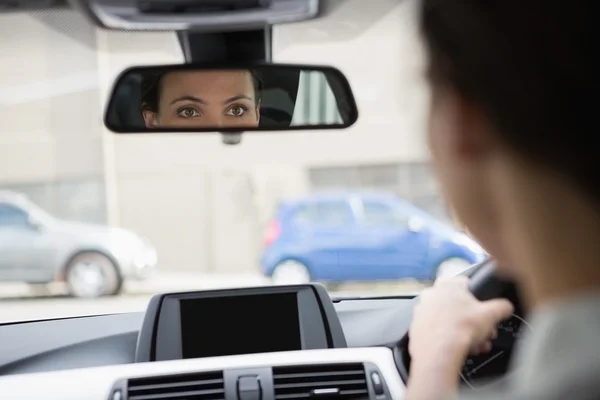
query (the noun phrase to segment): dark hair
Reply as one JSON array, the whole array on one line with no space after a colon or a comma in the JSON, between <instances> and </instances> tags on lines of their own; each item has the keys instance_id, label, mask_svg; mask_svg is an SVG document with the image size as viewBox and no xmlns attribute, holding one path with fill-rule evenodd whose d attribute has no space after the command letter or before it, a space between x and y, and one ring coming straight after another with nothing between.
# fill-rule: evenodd
<instances>
[{"instance_id":1,"label":"dark hair","mask_svg":"<svg viewBox=\"0 0 600 400\"><path fill-rule=\"evenodd\" d=\"M597 17L592 8L593 0L451 0L422 0L420 23L429 59L429 74L431 83L453 88L462 96L480 109L492 123L507 146L577 184L587 194L600 201L600 174L596 162L600 157L600 147L592 142L597 121L598 69L594 54L598 52L593 37Z\"/></svg>"},{"instance_id":2,"label":"dark hair","mask_svg":"<svg viewBox=\"0 0 600 400\"><path fill-rule=\"evenodd\" d=\"M142 76L140 105L141 111L145 111L158 112L159 99L160 99L161 84L163 77L169 72L164 72L154 72L148 73ZM252 76L255 93L255 99L257 104L260 104L263 87L262 79L257 71L249 70Z\"/></svg>"}]
</instances>

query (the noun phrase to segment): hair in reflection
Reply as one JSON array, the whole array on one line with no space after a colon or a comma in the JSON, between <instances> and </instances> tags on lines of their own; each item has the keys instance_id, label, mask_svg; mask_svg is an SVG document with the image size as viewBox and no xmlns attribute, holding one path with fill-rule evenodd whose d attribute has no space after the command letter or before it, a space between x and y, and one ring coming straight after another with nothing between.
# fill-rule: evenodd
<instances>
[{"instance_id":1,"label":"hair in reflection","mask_svg":"<svg viewBox=\"0 0 600 400\"><path fill-rule=\"evenodd\" d=\"M168 72L159 71L157 72L152 72L142 75L140 107L140 112L149 111L154 113L158 113L161 93L161 84L164 77ZM262 99L263 81L259 72L254 70L248 70L252 77L255 94L255 102L256 106L260 105Z\"/></svg>"}]
</instances>

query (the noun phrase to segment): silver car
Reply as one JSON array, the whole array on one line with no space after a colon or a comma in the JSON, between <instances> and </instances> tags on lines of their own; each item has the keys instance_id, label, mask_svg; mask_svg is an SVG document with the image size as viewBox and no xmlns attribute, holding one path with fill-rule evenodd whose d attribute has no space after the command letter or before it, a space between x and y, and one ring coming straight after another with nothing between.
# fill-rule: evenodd
<instances>
[{"instance_id":1,"label":"silver car","mask_svg":"<svg viewBox=\"0 0 600 400\"><path fill-rule=\"evenodd\" d=\"M85 223L79 223L59 219L49 214L22 194L0 190L0 282L23 282L31 284L46 284L57 281L65 282L71 295L78 297L95 297L118 294L121 290L125 279L145 279L157 263L157 252L146 240L125 229Z\"/></svg>"}]
</instances>

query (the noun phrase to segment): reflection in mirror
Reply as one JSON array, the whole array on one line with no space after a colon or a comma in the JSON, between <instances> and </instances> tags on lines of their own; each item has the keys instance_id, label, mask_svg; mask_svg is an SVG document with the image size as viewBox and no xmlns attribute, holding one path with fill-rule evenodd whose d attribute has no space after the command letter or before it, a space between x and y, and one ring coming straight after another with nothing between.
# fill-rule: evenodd
<instances>
[{"instance_id":1,"label":"reflection in mirror","mask_svg":"<svg viewBox=\"0 0 600 400\"><path fill-rule=\"evenodd\" d=\"M209 131L285 130L309 128L343 128L351 125L357 120L357 110L348 82L340 72L331 68L320 68L285 65L267 65L244 68L205 68L184 65L173 66L133 68L124 72L117 81L110 100L106 116L106 127L116 132Z\"/></svg>"},{"instance_id":2,"label":"reflection in mirror","mask_svg":"<svg viewBox=\"0 0 600 400\"><path fill-rule=\"evenodd\" d=\"M248 70L210 70L208 71L175 71L162 74L149 74L142 78L142 96L140 106L146 127L153 129L162 127L185 128L202 127L206 128L215 127L257 127L260 119L261 93L261 86L260 79L255 72Z\"/></svg>"}]
</instances>

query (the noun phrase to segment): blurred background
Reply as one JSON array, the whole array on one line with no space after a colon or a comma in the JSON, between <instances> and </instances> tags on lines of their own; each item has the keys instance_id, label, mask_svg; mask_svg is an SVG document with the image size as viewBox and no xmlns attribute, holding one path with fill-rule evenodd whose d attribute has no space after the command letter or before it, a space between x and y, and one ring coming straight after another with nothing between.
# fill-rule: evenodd
<instances>
[{"instance_id":1,"label":"blurred background","mask_svg":"<svg viewBox=\"0 0 600 400\"><path fill-rule=\"evenodd\" d=\"M341 131L248 133L237 147L224 145L217 134L177 135L114 135L105 129L101 120L113 79L125 68L133 65L183 63L183 57L174 33L115 33L97 29L72 11L0 16L0 287L0 321L143 309L150 294L161 291L273 283L274 269L287 261L288 268L278 279L305 279L304 268L311 279L327 283L334 294L411 293L435 279L440 264L451 259L461 268L481 258L482 250L464 238L450 219L429 163L425 139L428 94L423 72L424 63L412 1L342 1L329 19L274 27L273 59L277 62L331 64L346 74L355 93L360 115L355 127ZM120 246L126 233L142 240L119 251L119 256L106 255L107 265L131 259L136 279L125 279L121 296L96 298L79 290L80 299L64 297L64 290L43 282L51 271L66 280L58 265L74 263L70 254ZM76 242L64 238L88 235L98 242L98 248L77 248ZM103 261L91 258L77 261L84 266ZM44 229L45 218L54 221L53 229ZM315 97L324 91L310 91Z\"/></svg>"}]
</instances>

